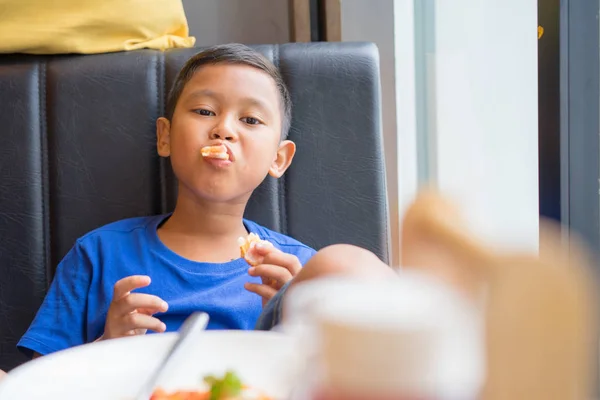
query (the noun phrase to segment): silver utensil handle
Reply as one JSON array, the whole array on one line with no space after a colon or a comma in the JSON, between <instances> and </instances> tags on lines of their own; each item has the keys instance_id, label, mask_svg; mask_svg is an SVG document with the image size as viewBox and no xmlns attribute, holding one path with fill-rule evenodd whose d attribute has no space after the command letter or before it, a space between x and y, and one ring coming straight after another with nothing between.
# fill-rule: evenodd
<instances>
[{"instance_id":1,"label":"silver utensil handle","mask_svg":"<svg viewBox=\"0 0 600 400\"><path fill-rule=\"evenodd\" d=\"M208 314L201 312L197 312L190 315L184 322L179 330L179 336L175 343L172 346L167 354L159 364L151 376L142 387L135 400L149 400L154 390L155 385L159 378L170 365L177 355L182 352L181 349L184 349L189 340L205 329L209 320Z\"/></svg>"}]
</instances>

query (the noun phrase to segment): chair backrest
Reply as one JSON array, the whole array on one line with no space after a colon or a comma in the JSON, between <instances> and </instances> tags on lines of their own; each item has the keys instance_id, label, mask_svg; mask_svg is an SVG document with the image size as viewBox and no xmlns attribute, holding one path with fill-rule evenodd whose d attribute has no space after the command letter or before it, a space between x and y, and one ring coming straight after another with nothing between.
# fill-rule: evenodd
<instances>
[{"instance_id":1,"label":"chair backrest","mask_svg":"<svg viewBox=\"0 0 600 400\"><path fill-rule=\"evenodd\" d=\"M155 120L164 113L166 96L176 74L186 60L202 49L194 48L162 52L146 50L95 55L36 56L10 55L0 56L0 174L0 368L9 369L24 361L15 348L16 342L28 327L43 299L56 266L78 237L101 225L124 218L162 213L173 209L176 193L176 183L168 163L157 156L155 145ZM294 108L290 138L298 144L298 151L291 168L281 180L266 179L252 197L245 216L270 228L292 236L318 249L330 244L344 242L368 248L388 262L388 219L381 131L379 61L377 47L368 43L311 43L253 46L278 66L291 92Z\"/></svg>"}]
</instances>

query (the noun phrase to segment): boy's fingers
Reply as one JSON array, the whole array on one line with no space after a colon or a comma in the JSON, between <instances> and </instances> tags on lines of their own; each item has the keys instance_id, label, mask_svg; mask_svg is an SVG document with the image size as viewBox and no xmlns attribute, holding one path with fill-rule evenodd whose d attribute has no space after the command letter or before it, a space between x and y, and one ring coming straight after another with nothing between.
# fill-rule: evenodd
<instances>
[{"instance_id":1,"label":"boy's fingers","mask_svg":"<svg viewBox=\"0 0 600 400\"><path fill-rule=\"evenodd\" d=\"M150 283L150 277L142 275L132 275L117 281L114 287L113 300L117 300L121 298L126 295L133 290L144 287L148 286Z\"/></svg>"},{"instance_id":2,"label":"boy's fingers","mask_svg":"<svg viewBox=\"0 0 600 400\"><path fill-rule=\"evenodd\" d=\"M145 314L135 312L127 315L122 318L123 323L120 328L123 330L123 333L134 330L138 329L142 329L151 330L160 333L166 331L166 325L158 319Z\"/></svg>"},{"instance_id":3,"label":"boy's fingers","mask_svg":"<svg viewBox=\"0 0 600 400\"><path fill-rule=\"evenodd\" d=\"M143 309L147 311L162 312L166 312L168 308L168 304L160 298L154 295L138 293L130 293L130 294L122 298L116 302L116 311L117 315L123 315L128 314L137 309ZM144 314L149 314L148 312L144 312Z\"/></svg>"},{"instance_id":4,"label":"boy's fingers","mask_svg":"<svg viewBox=\"0 0 600 400\"><path fill-rule=\"evenodd\" d=\"M153 315L159 312L163 312L162 310L158 310L154 308L137 308L135 311L139 313L140 313L152 316Z\"/></svg>"},{"instance_id":5,"label":"boy's fingers","mask_svg":"<svg viewBox=\"0 0 600 400\"><path fill-rule=\"evenodd\" d=\"M290 272L285 268L277 265L265 264L261 264L255 267L251 267L248 271L251 276L263 278L264 281L275 280L280 288L282 286L287 282L293 278Z\"/></svg>"},{"instance_id":6,"label":"boy's fingers","mask_svg":"<svg viewBox=\"0 0 600 400\"><path fill-rule=\"evenodd\" d=\"M277 292L277 290L270 286L262 284L250 283L245 283L245 289L258 295L264 299L268 300L274 296Z\"/></svg>"},{"instance_id":7,"label":"boy's fingers","mask_svg":"<svg viewBox=\"0 0 600 400\"><path fill-rule=\"evenodd\" d=\"M272 252L281 252L269 242L260 242L252 246L249 251L257 256L264 256Z\"/></svg>"},{"instance_id":8,"label":"boy's fingers","mask_svg":"<svg viewBox=\"0 0 600 400\"><path fill-rule=\"evenodd\" d=\"M250 265L257 265L263 263L264 256L270 252L275 251L281 251L277 249L272 245L268 242L264 243L257 243L252 245L246 254L245 258Z\"/></svg>"},{"instance_id":9,"label":"boy's fingers","mask_svg":"<svg viewBox=\"0 0 600 400\"><path fill-rule=\"evenodd\" d=\"M263 263L266 264L278 265L286 269L291 273L292 277L298 274L302 267L297 257L291 254L279 251L275 251L269 253L264 256Z\"/></svg>"}]
</instances>

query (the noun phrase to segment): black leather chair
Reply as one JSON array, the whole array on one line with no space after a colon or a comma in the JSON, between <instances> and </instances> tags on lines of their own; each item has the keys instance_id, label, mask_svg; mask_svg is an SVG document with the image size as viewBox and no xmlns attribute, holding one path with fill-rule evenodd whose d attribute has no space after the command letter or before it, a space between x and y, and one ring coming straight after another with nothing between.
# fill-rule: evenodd
<instances>
[{"instance_id":1,"label":"black leather chair","mask_svg":"<svg viewBox=\"0 0 600 400\"><path fill-rule=\"evenodd\" d=\"M186 60L201 49L196 48L163 52L141 51L95 55L36 56L6 55L0 57L0 363L0 369L9 370L26 360L14 347L32 320L43 299L57 264L79 236L106 223L124 218L166 212L174 207L176 185L169 165L157 156L155 146L155 120L164 113L166 95L177 72ZM294 110L291 138L298 143L298 153L290 170L278 181L268 178L254 194L247 210L247 216L271 228L290 235L318 249L333 243L352 243L369 249L388 262L388 221L381 132L379 67L377 47L367 43L313 43L255 46L279 67L292 94Z\"/></svg>"}]
</instances>

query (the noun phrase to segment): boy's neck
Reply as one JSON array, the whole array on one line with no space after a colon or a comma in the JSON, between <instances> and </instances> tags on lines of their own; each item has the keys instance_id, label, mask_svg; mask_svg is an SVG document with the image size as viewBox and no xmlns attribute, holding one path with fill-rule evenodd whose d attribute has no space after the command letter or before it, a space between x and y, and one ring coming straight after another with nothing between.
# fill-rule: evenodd
<instances>
[{"instance_id":1,"label":"boy's neck","mask_svg":"<svg viewBox=\"0 0 600 400\"><path fill-rule=\"evenodd\" d=\"M179 196L173 214L162 227L188 236L205 237L216 238L221 237L245 235L247 233L243 223L243 216L246 204L246 201L242 201L233 203L213 203L194 199L190 199L184 196Z\"/></svg>"}]
</instances>

